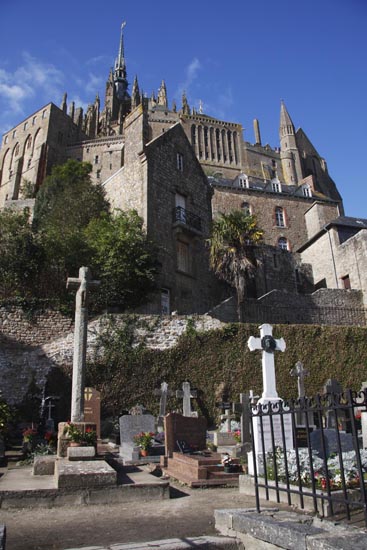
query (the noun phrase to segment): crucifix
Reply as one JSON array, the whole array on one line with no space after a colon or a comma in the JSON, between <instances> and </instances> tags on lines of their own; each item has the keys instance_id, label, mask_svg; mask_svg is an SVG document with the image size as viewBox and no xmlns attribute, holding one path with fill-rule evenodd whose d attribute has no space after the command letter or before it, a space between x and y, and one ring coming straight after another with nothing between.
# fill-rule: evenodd
<instances>
[{"instance_id":1,"label":"crucifix","mask_svg":"<svg viewBox=\"0 0 367 550\"><path fill-rule=\"evenodd\" d=\"M79 270L79 278L67 278L67 289L77 289L76 296L75 319L73 363L72 386L71 422L83 422L84 418L84 396L86 355L87 339L88 311L88 305L89 291L99 286L100 281L93 281L89 267L81 267Z\"/></svg>"},{"instance_id":2,"label":"crucifix","mask_svg":"<svg viewBox=\"0 0 367 550\"><path fill-rule=\"evenodd\" d=\"M274 359L274 351L280 351L284 352L286 348L286 344L283 338L278 339L274 339L272 335L272 326L269 324L264 324L260 326L260 339L252 336L248 339L248 346L251 351L262 350L262 365L263 391L261 399L259 401L260 404L272 401L279 401L280 399L276 390L275 364Z\"/></svg>"},{"instance_id":3,"label":"crucifix","mask_svg":"<svg viewBox=\"0 0 367 550\"><path fill-rule=\"evenodd\" d=\"M305 386L304 381L305 377L309 375L309 371L306 369L301 361L297 361L297 362L294 367L290 371L290 375L296 377L297 377L298 393L298 398L300 399L305 397Z\"/></svg>"},{"instance_id":4,"label":"crucifix","mask_svg":"<svg viewBox=\"0 0 367 550\"><path fill-rule=\"evenodd\" d=\"M191 398L196 398L197 396L197 391L195 390L191 390L190 385L190 383L186 381L187 382L183 382L182 386L182 390L177 390L176 393L176 397L184 399L183 400L183 416L188 417L194 416L191 410Z\"/></svg>"}]
</instances>

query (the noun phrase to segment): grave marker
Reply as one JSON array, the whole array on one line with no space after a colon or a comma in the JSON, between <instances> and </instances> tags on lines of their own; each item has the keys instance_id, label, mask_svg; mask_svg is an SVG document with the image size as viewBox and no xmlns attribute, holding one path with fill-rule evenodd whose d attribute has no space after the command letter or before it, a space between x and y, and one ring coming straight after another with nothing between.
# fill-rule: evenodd
<instances>
[{"instance_id":1,"label":"grave marker","mask_svg":"<svg viewBox=\"0 0 367 550\"><path fill-rule=\"evenodd\" d=\"M325 428L337 428L337 424L334 409L332 408L333 400L338 398L336 397L343 393L343 389L339 382L335 379L328 379L324 386L324 393L329 396L329 404L330 406L326 413L325 424ZM344 411L340 410L340 414L338 416L338 422L340 421L345 428L345 416Z\"/></svg>"},{"instance_id":2,"label":"grave marker","mask_svg":"<svg viewBox=\"0 0 367 550\"><path fill-rule=\"evenodd\" d=\"M155 417L149 414L133 415L122 415L119 420L120 430L120 455L124 460L124 462L139 461L139 448L134 441L134 436L141 432L155 432Z\"/></svg>"},{"instance_id":3,"label":"grave marker","mask_svg":"<svg viewBox=\"0 0 367 550\"><path fill-rule=\"evenodd\" d=\"M164 420L163 420L166 413L166 410L167 398L172 392L168 390L168 385L164 380L161 384L161 385L160 389L155 389L153 394L160 397L160 403L158 419L157 425L159 430L162 431L164 428Z\"/></svg>"},{"instance_id":4,"label":"grave marker","mask_svg":"<svg viewBox=\"0 0 367 550\"><path fill-rule=\"evenodd\" d=\"M72 384L71 422L83 422L84 418L84 386L86 357L87 337L88 315L88 303L90 290L99 286L100 281L93 281L89 267L81 267L79 270L79 278L67 278L67 289L77 289L76 296L75 318L74 341L73 363Z\"/></svg>"},{"instance_id":5,"label":"grave marker","mask_svg":"<svg viewBox=\"0 0 367 550\"><path fill-rule=\"evenodd\" d=\"M306 369L301 361L297 361L295 365L290 371L290 375L297 378L298 393L299 405L301 408L304 403L305 395L305 386L304 381L305 377L309 375L308 369ZM296 423L297 427L303 428L307 425L306 418L306 413L300 410L296 412ZM299 441L303 443L305 435L304 430L300 430L299 435ZM309 418L308 426L313 426L314 424L312 415L310 413ZM307 437L307 431L306 434Z\"/></svg>"},{"instance_id":6,"label":"grave marker","mask_svg":"<svg viewBox=\"0 0 367 550\"><path fill-rule=\"evenodd\" d=\"M176 397L183 399L183 416L188 417L197 416L197 413L193 413L191 409L191 398L197 398L197 391L190 388L190 383L186 381L182 385L182 390L176 390Z\"/></svg>"}]
</instances>

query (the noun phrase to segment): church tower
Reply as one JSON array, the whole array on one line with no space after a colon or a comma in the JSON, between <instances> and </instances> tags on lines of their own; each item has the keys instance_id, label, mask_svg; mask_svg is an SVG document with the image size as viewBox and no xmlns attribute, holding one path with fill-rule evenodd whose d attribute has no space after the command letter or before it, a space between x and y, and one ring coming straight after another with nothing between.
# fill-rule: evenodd
<instances>
[{"instance_id":1,"label":"church tower","mask_svg":"<svg viewBox=\"0 0 367 550\"><path fill-rule=\"evenodd\" d=\"M297 145L294 125L283 101L282 101L281 105L279 133L281 150L280 155L285 182L294 185L300 182L303 178L299 151Z\"/></svg>"}]
</instances>

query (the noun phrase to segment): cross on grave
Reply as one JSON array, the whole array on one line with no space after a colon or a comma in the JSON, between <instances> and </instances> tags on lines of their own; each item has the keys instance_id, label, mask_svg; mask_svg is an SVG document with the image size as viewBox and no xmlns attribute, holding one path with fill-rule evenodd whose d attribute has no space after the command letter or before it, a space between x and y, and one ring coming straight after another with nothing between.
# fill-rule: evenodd
<instances>
[{"instance_id":1,"label":"cross on grave","mask_svg":"<svg viewBox=\"0 0 367 550\"><path fill-rule=\"evenodd\" d=\"M333 409L332 404L334 399L338 399L337 395L338 396L343 393L343 389L339 382L335 379L328 379L324 386L324 393L328 395L329 408L326 412L325 423L325 428L337 428L337 421L335 417L335 409ZM338 421L345 429L345 412L339 409L338 417Z\"/></svg>"},{"instance_id":2,"label":"cross on grave","mask_svg":"<svg viewBox=\"0 0 367 550\"><path fill-rule=\"evenodd\" d=\"M195 390L191 390L190 385L190 383L186 381L187 382L183 382L182 386L182 390L177 390L176 393L176 397L178 398L182 398L183 400L183 416L188 417L192 417L193 413L191 409L191 398L196 398L197 396L197 391Z\"/></svg>"},{"instance_id":3,"label":"cross on grave","mask_svg":"<svg viewBox=\"0 0 367 550\"><path fill-rule=\"evenodd\" d=\"M274 361L274 351L280 351L284 352L287 347L283 338L278 339L274 339L272 335L272 326L268 324L264 324L260 326L260 339L252 336L248 339L248 346L251 351L262 350L262 365L263 391L261 399L259 401L260 404L272 401L279 401L280 399L276 390L275 366Z\"/></svg>"},{"instance_id":4,"label":"cross on grave","mask_svg":"<svg viewBox=\"0 0 367 550\"><path fill-rule=\"evenodd\" d=\"M75 318L74 341L73 363L72 386L71 422L83 422L84 418L84 386L86 358L87 338L88 310L89 291L99 286L100 281L93 281L90 269L82 266L79 270L79 278L67 278L67 289L77 289L76 296Z\"/></svg>"},{"instance_id":5,"label":"cross on grave","mask_svg":"<svg viewBox=\"0 0 367 550\"><path fill-rule=\"evenodd\" d=\"M254 394L254 392L251 388L251 390L249 390L249 396L248 394L249 400L251 404L252 405L256 404L256 403L259 398L259 396ZM244 394L239 394L242 395L246 395Z\"/></svg>"},{"instance_id":6,"label":"cross on grave","mask_svg":"<svg viewBox=\"0 0 367 550\"><path fill-rule=\"evenodd\" d=\"M308 369L306 369L301 361L297 361L297 362L294 367L290 370L290 375L297 378L298 391L298 395L299 399L304 398L305 396L305 388L304 381L305 377L309 375L309 373Z\"/></svg>"},{"instance_id":7,"label":"cross on grave","mask_svg":"<svg viewBox=\"0 0 367 550\"><path fill-rule=\"evenodd\" d=\"M153 391L154 395L160 397L160 403L158 419L158 426L159 428L163 428L163 420L166 413L166 409L167 397L172 394L172 392L168 390L168 385L167 383L163 381L160 388Z\"/></svg>"}]
</instances>

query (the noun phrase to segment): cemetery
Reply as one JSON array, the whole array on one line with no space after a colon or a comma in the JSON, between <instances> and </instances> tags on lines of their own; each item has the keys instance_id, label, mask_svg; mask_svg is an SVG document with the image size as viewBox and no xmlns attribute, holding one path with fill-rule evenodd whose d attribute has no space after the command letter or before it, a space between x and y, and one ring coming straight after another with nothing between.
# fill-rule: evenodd
<instances>
[{"instance_id":1,"label":"cemetery","mask_svg":"<svg viewBox=\"0 0 367 550\"><path fill-rule=\"evenodd\" d=\"M263 524L271 531L270 524L281 530L282 516L275 511L269 517L268 506L282 503L325 518L343 514L348 520L357 512L367 526L365 477L367 470L367 384L360 379L360 385L351 389L333 378L325 378L320 388L321 372L315 372L311 355L293 353L284 361L289 349L288 336L295 338L290 327L268 325L239 327L227 326L222 329L223 342L236 336L240 345L239 353L250 360L245 369L256 369L253 386L249 387L250 377L227 376L236 360L233 354L227 356L225 366L226 377L217 377L216 391L210 378L200 379L205 370L177 382L168 371L149 387L145 379L144 401L135 400L136 394L125 400L117 424L106 432L106 421L103 415L109 396L103 383L98 384L102 391L87 384L91 379L88 370L88 294L99 286L87 268L80 268L79 278L68 278L68 287L76 291L76 299L70 391L70 415L56 421L53 417L63 395L44 386L40 406L42 422L24 424L19 467L5 467L12 454L0 439L0 458L5 468L0 479L0 508L4 510L116 504L130 504L148 501L155 505L170 498L174 485L179 483L190 488L231 488L244 498L252 497L258 517L253 512L216 510L216 528L221 534L218 544L225 543L227 535L238 540L248 540L253 525ZM193 348L203 345L206 334L194 331L190 337L182 336ZM331 536L328 530L310 520L308 536ZM271 536L258 526L255 539L270 542ZM139 347L132 344L132 353L142 362ZM288 529L297 531L298 521L295 514ZM3 426L7 423L7 404L3 401ZM319 387L318 393L310 394L311 382Z\"/></svg>"}]
</instances>

